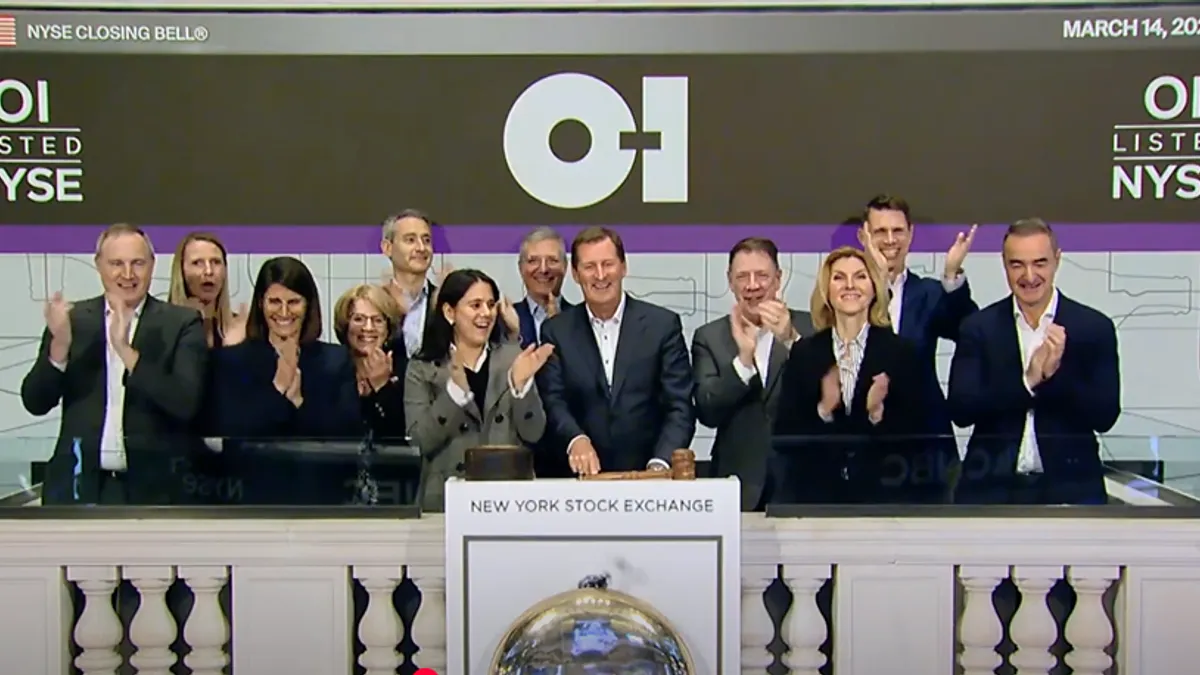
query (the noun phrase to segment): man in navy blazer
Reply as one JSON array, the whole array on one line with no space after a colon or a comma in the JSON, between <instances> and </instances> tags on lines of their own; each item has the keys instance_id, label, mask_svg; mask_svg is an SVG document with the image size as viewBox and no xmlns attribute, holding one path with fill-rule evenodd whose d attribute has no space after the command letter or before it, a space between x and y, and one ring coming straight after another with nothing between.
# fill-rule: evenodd
<instances>
[{"instance_id":1,"label":"man in navy blazer","mask_svg":"<svg viewBox=\"0 0 1200 675\"><path fill-rule=\"evenodd\" d=\"M551 228L542 226L532 230L522 241L518 263L526 293L525 297L514 305L519 321L521 346L525 347L541 341L541 330L545 321L571 305L560 297L566 269L566 253L564 240L558 232ZM536 476L544 478L564 478L572 476L565 451L548 433L533 447Z\"/></svg>"},{"instance_id":2,"label":"man in navy blazer","mask_svg":"<svg viewBox=\"0 0 1200 675\"><path fill-rule=\"evenodd\" d=\"M949 403L955 424L974 427L955 497L958 503L1045 504L1104 504L1107 500L1097 434L1111 430L1121 412L1118 345L1114 324L1105 314L1065 297L1053 284L1061 256L1053 230L1039 218L1028 218L1011 225L1004 239L1003 259L1012 295L979 311L962 323L950 375Z\"/></svg>"},{"instance_id":3,"label":"man in navy blazer","mask_svg":"<svg viewBox=\"0 0 1200 675\"><path fill-rule=\"evenodd\" d=\"M909 204L903 198L884 194L872 198L864 207L861 239L867 252L887 271L890 295L889 312L894 330L912 343L916 350L922 377L927 416L925 430L930 436L929 446L932 451L930 465L909 467L916 474L912 478L920 483L923 476L932 481L952 484L958 468L958 450L945 397L937 376L936 355L939 338L957 342L961 321L978 310L962 267L973 241L975 226L969 232L959 234L947 253L941 279L921 277L908 270L906 264L913 233Z\"/></svg>"},{"instance_id":4,"label":"man in navy blazer","mask_svg":"<svg viewBox=\"0 0 1200 675\"><path fill-rule=\"evenodd\" d=\"M580 233L572 242L571 263L573 278L581 287L586 302L564 310L542 326L541 342L555 345L554 354L537 374L537 386L547 414L547 433L560 451L567 453L571 471L577 474L657 468L667 470L673 450L690 447L696 427L692 403L693 375L678 313L634 298L624 293L622 282L626 274L626 254L619 234L607 228L591 227Z\"/></svg>"},{"instance_id":5,"label":"man in navy blazer","mask_svg":"<svg viewBox=\"0 0 1200 675\"><path fill-rule=\"evenodd\" d=\"M541 328L546 319L554 316L571 305L560 297L566 269L566 254L564 240L558 232L548 227L538 227L530 232L522 241L519 259L519 269L527 295L514 306L520 325L520 343L522 347L539 342L541 337Z\"/></svg>"}]
</instances>

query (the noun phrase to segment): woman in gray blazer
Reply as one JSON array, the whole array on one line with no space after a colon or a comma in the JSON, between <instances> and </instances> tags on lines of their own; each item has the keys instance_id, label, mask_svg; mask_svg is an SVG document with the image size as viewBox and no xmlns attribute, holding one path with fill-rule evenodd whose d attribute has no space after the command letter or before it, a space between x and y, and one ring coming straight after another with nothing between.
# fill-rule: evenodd
<instances>
[{"instance_id":1,"label":"woman in gray blazer","mask_svg":"<svg viewBox=\"0 0 1200 675\"><path fill-rule=\"evenodd\" d=\"M420 504L426 512L441 512L444 508L444 483L450 477L462 475L466 449L484 445L518 445L536 443L545 429L545 415L533 378L552 353L553 347L531 345L525 349L503 337L503 329L497 322L501 297L496 283L480 270L455 270L444 279L426 325L421 348L408 365L404 393L404 404L408 435L421 452L423 459Z\"/></svg>"}]
</instances>

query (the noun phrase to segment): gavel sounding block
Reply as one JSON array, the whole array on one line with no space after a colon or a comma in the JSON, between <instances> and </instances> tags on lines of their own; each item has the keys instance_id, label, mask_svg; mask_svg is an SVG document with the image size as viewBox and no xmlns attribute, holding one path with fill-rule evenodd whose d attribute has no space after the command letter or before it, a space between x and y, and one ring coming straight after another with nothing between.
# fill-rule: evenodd
<instances>
[{"instance_id":1,"label":"gavel sounding block","mask_svg":"<svg viewBox=\"0 0 1200 675\"><path fill-rule=\"evenodd\" d=\"M471 448L466 451L464 473L468 481L497 481L530 480L534 479L534 468L533 453L529 448L521 446L491 445Z\"/></svg>"}]
</instances>

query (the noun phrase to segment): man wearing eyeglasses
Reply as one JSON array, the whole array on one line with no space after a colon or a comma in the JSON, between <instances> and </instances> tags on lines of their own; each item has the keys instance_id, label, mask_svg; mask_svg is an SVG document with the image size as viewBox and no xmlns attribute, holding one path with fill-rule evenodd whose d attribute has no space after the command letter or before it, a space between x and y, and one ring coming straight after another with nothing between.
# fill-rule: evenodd
<instances>
[{"instance_id":1,"label":"man wearing eyeglasses","mask_svg":"<svg viewBox=\"0 0 1200 675\"><path fill-rule=\"evenodd\" d=\"M520 345L524 347L540 341L542 325L546 319L554 316L571 305L561 298L561 292L566 270L566 259L565 242L558 232L548 227L538 227L530 232L522 241L518 264L526 294L525 298L514 306L519 318L520 332Z\"/></svg>"},{"instance_id":2,"label":"man wearing eyeglasses","mask_svg":"<svg viewBox=\"0 0 1200 675\"><path fill-rule=\"evenodd\" d=\"M777 245L769 239L753 237L738 242L729 253L728 284L737 302L730 313L697 329L691 346L698 422L717 431L712 453L713 476L739 476L742 488L742 509L746 511L763 510L774 492L770 476L780 474L770 468L775 461L770 437L781 378L793 343L813 333L811 313L788 309L781 295L782 279Z\"/></svg>"}]
</instances>

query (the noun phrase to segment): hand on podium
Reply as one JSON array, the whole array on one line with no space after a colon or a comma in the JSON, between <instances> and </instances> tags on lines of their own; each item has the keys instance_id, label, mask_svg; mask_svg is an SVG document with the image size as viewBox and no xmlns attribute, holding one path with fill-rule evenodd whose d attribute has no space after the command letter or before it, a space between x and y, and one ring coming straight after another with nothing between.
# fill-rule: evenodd
<instances>
[{"instance_id":1,"label":"hand on podium","mask_svg":"<svg viewBox=\"0 0 1200 675\"><path fill-rule=\"evenodd\" d=\"M601 470L599 459L594 447L587 436L578 436L570 445L568 449L568 459L571 470L581 477L598 475Z\"/></svg>"},{"instance_id":2,"label":"hand on podium","mask_svg":"<svg viewBox=\"0 0 1200 675\"><path fill-rule=\"evenodd\" d=\"M670 469L655 467L641 471L611 472L600 472L589 474L581 474L580 478L586 480L652 480L656 479L695 480L695 456L693 451L689 449L678 449L672 452Z\"/></svg>"}]
</instances>

